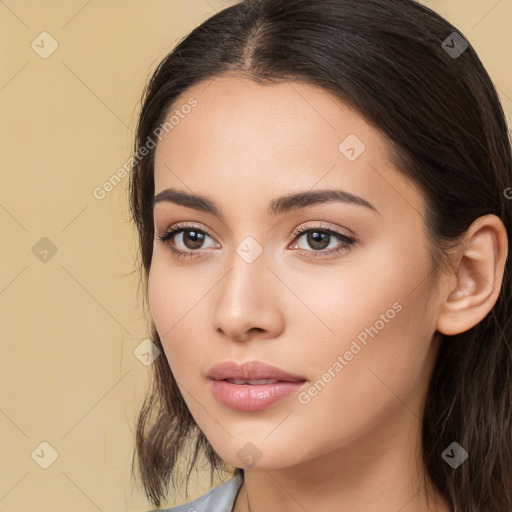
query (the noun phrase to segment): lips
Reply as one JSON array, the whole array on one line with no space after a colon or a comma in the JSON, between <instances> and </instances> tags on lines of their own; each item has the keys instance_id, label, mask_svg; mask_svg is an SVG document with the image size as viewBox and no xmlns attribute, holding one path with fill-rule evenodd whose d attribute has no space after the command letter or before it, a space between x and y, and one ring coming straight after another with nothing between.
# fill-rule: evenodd
<instances>
[{"instance_id":1,"label":"lips","mask_svg":"<svg viewBox=\"0 0 512 512\"><path fill-rule=\"evenodd\" d=\"M294 375L279 368L268 364L257 361L250 361L243 363L238 363L234 361L227 361L214 366L207 372L207 377L213 380L225 380L234 384L247 384L251 385L268 384L272 384L278 382L303 382L306 380L303 376ZM263 382L267 380L271 382Z\"/></svg>"},{"instance_id":2,"label":"lips","mask_svg":"<svg viewBox=\"0 0 512 512\"><path fill-rule=\"evenodd\" d=\"M251 380L237 379L224 379L225 381L233 384L242 385L246 384L251 385L255 385L274 384L280 381L277 379L255 379Z\"/></svg>"},{"instance_id":3,"label":"lips","mask_svg":"<svg viewBox=\"0 0 512 512\"><path fill-rule=\"evenodd\" d=\"M210 390L215 399L229 409L240 412L255 412L264 410L287 399L292 395L299 392L305 381L304 377L292 374L274 366L256 361L251 361L240 364L234 361L228 361L216 365L210 369L207 375L210 381Z\"/></svg>"}]
</instances>

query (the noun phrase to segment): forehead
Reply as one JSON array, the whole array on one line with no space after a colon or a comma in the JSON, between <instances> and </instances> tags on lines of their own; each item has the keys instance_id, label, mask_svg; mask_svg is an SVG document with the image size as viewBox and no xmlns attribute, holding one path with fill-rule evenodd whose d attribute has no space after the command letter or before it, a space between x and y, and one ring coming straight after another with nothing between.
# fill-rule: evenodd
<instances>
[{"instance_id":1,"label":"forehead","mask_svg":"<svg viewBox=\"0 0 512 512\"><path fill-rule=\"evenodd\" d=\"M304 83L290 82L263 85L241 77L231 76L200 83L186 90L175 102L166 119L174 113L176 123L163 136L156 149L155 162L155 194L168 187L193 190L197 194L218 197L221 203L224 196L231 202L239 200L252 205L258 196L272 197L305 189L337 187L363 197L385 210L391 200L407 209L415 208L419 212L422 208L422 197L414 185L394 168L389 156L389 146L385 137L354 110L325 90ZM188 104L195 104L194 108L182 108Z\"/></svg>"},{"instance_id":2,"label":"forehead","mask_svg":"<svg viewBox=\"0 0 512 512\"><path fill-rule=\"evenodd\" d=\"M337 154L339 144L348 130L352 130L369 143L382 145L382 151L387 150L377 131L370 127L360 115L325 90L308 84L293 82L283 82L263 85L239 76L222 76L207 82L202 82L186 90L175 102L167 117L173 113L178 114L193 97L197 105L188 114L180 116L179 122L169 130L167 142L175 141L175 151L185 139L190 139L193 132L195 146L234 152L239 151L253 157L256 152L261 155L270 154L274 157L291 155L286 150L293 149L293 154L303 156L308 154L318 159L318 145Z\"/></svg>"}]
</instances>

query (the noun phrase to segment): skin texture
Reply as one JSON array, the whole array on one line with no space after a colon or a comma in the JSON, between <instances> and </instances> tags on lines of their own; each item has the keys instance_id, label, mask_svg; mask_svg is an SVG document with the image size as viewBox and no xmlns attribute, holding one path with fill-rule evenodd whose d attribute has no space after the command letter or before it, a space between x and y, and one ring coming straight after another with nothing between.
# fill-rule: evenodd
<instances>
[{"instance_id":1,"label":"skin texture","mask_svg":"<svg viewBox=\"0 0 512 512\"><path fill-rule=\"evenodd\" d=\"M488 215L475 222L453 257L453 271L445 275L436 289L424 228L425 204L421 192L392 166L385 137L354 111L321 89L298 83L260 85L239 76L226 76L189 88L175 104L175 109L193 96L198 105L158 142L155 158L155 195L168 187L208 197L222 211L223 219L166 201L154 205L155 241L148 285L151 312L170 366L192 415L218 454L231 465L245 468L245 482L236 500L235 511L253 510L260 511L449 511L447 505L433 494L427 509L420 452L421 411L439 345L438 330L447 334L462 332L479 322L494 305L501 282L507 246L505 230L499 218ZM226 360L266 362L307 379L302 391L306 391L329 370L366 328L385 325L353 356L307 404L292 396L259 412L236 412L225 407L212 396L206 374L213 365ZM266 211L272 199L295 192L334 188L352 193L373 204L377 211L359 205L330 202L271 216ZM306 235L292 236L300 226L310 228L328 227L357 240L342 252L325 255L330 249L344 245L332 235L327 249L315 249ZM181 221L207 233L203 245L191 245L183 232L165 244L156 238ZM352 162L337 148L349 134L356 134L367 149ZM250 264L236 253L237 246L250 235L264 251ZM249 467L237 454L248 442L256 447L261 456ZM189 259L177 259L168 248L172 242L177 249L204 252ZM396 304L402 306L391 318L385 314Z\"/></svg>"}]
</instances>

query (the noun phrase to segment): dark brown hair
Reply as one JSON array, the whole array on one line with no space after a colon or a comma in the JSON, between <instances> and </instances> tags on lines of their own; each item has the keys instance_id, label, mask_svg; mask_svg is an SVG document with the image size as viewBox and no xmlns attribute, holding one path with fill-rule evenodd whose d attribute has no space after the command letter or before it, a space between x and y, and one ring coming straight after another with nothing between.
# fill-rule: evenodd
<instances>
[{"instance_id":1,"label":"dark brown hair","mask_svg":"<svg viewBox=\"0 0 512 512\"><path fill-rule=\"evenodd\" d=\"M511 202L504 193L512 184L512 154L505 118L494 86L471 44L464 50L463 34L436 13L412 0L247 0L222 10L193 30L161 61L145 87L134 147L137 155L181 94L193 85L230 73L242 75L262 84L285 80L317 85L353 107L388 139L397 169L421 188L427 204L425 227L436 275L447 265L446 250L457 243L474 220L489 213L500 217L506 228L508 240L512 241ZM422 435L422 453L428 476L455 512L512 512L512 371L511 242L501 289L495 306L481 322L464 333L443 337L426 399ZM153 384L138 417L134 457L148 498L158 507L167 494L171 480L176 489L177 462L186 446L193 446L187 480L202 450L213 471L227 468L198 427L184 402L165 356L155 359ZM139 234L141 272L147 301L147 277L151 263L153 244L154 149L145 157L134 161L130 183L131 212ZM455 440L469 453L469 458L455 470L443 461L440 454ZM152 340L161 349L160 339L152 323Z\"/></svg>"}]
</instances>

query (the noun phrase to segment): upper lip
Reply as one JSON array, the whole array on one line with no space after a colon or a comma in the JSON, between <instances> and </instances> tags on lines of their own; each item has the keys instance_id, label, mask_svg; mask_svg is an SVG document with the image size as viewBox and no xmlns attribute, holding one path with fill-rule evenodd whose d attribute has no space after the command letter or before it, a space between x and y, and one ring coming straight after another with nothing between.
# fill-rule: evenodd
<instances>
[{"instance_id":1,"label":"upper lip","mask_svg":"<svg viewBox=\"0 0 512 512\"><path fill-rule=\"evenodd\" d=\"M227 361L214 365L208 372L207 377L214 380L236 379L247 380L270 379L293 382L301 382L306 380L302 377L291 374L277 367L258 361L250 361L243 363L238 363L235 361Z\"/></svg>"}]
</instances>

